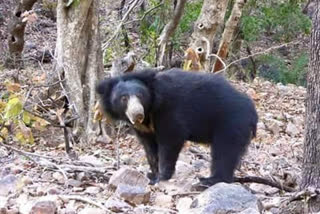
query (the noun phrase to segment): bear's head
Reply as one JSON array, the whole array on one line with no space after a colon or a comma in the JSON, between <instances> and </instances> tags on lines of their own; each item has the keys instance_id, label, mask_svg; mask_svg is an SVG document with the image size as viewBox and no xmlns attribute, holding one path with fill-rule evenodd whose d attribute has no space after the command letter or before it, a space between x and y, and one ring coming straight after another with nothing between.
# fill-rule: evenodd
<instances>
[{"instance_id":1,"label":"bear's head","mask_svg":"<svg viewBox=\"0 0 320 214\"><path fill-rule=\"evenodd\" d=\"M100 82L97 88L97 91L100 95L102 99L102 105L106 113L115 119L126 120L133 124L142 123L150 110L151 102L151 95L149 90L146 85L142 82L134 79L130 80L123 80L120 78L111 78Z\"/></svg>"}]
</instances>

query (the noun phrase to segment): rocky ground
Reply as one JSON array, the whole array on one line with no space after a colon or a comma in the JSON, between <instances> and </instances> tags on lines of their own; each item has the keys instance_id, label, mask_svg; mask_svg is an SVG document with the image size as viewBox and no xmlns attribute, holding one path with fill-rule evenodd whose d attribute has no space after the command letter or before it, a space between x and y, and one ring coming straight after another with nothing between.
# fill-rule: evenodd
<instances>
[{"instance_id":1,"label":"rocky ground","mask_svg":"<svg viewBox=\"0 0 320 214\"><path fill-rule=\"evenodd\" d=\"M56 210L60 213L104 213L109 212L132 213L186 213L188 209L197 197L204 197L201 193L192 191L192 184L197 182L197 176L207 176L209 172L209 147L198 145L188 142L183 150L177 163L175 176L170 181L161 183L155 186L149 186L145 174L148 170L147 162L141 147L132 135L121 135L114 143L101 140L97 140L96 144L79 148L74 146L80 160L72 161L67 158L63 150L64 142L58 131L52 128L41 135L44 139L34 146L28 148L22 147L15 151L7 147L0 146L0 210L4 213L31 213L52 213ZM233 82L238 89L250 95L255 102L258 110L260 121L258 125L257 137L253 140L242 162L241 168L236 171L238 177L252 175L267 178L288 186L295 187L300 180L304 123L304 109L305 88L290 85L286 86L257 79L249 84L241 82ZM276 188L256 183L248 183L243 186L252 193L261 201L264 208L264 213L278 213L280 205L291 195ZM50 146L50 142L44 143L54 135L56 144ZM119 164L120 172L116 170ZM16 148L17 145L10 145ZM223 192L227 192L224 187Z\"/></svg>"},{"instance_id":2,"label":"rocky ground","mask_svg":"<svg viewBox=\"0 0 320 214\"><path fill-rule=\"evenodd\" d=\"M187 142L179 158L173 179L155 186L149 186L145 175L148 170L148 165L143 150L134 137L120 130L117 138L112 141L99 139L93 144L80 146L74 144L74 149L80 159L76 161L70 160L64 152L64 140L61 128L48 127L45 131L35 133L36 144L31 146L12 143L8 146L0 145L0 214L7 213L37 213L41 214L62 213L80 213L84 214L111 213L211 213L215 207L208 208L207 205L218 205L226 210L233 210L232 213L279 213L292 194L267 185L252 183L230 185L220 184L204 193L192 191L192 184L198 181L198 176L209 176L210 155L208 147ZM259 116L257 136L253 141L242 161L241 167L235 172L238 177L249 176L259 176L296 189L300 179L304 128L304 101L306 94L305 88L289 85L274 84L260 79L256 79L251 83L232 81L238 89L250 95L256 104ZM56 31L54 19L48 19L40 9L37 22L28 24L26 31L26 41L24 55L26 62L25 70L2 70L0 74L0 91L5 89L2 79L10 79L18 77L23 82L41 82L47 69L51 69L52 64L42 64L50 62L54 48ZM0 16L0 40L5 41L8 16ZM0 15L5 14L12 9L13 5L5 4L0 1ZM4 41L0 45L0 62L4 59L7 49ZM270 45L266 45L260 48L265 49ZM206 207L211 211L205 212Z\"/></svg>"}]
</instances>

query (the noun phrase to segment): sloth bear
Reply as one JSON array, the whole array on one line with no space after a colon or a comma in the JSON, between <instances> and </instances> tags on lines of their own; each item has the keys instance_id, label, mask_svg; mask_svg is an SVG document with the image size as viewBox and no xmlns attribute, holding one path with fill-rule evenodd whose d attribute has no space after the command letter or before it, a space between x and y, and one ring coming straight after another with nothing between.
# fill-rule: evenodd
<instances>
[{"instance_id":1,"label":"sloth bear","mask_svg":"<svg viewBox=\"0 0 320 214\"><path fill-rule=\"evenodd\" d=\"M171 178L175 170L175 165L181 150L186 140L210 144L212 160L211 176L207 178L200 178L200 185L207 187L219 182L232 182L234 171L252 138L256 135L256 130L258 118L253 102L247 95L238 92L222 75L188 72L175 68L162 72L158 72L151 70L147 70L131 73L101 81L97 87L97 91L101 98L103 109L107 115L115 120L123 120L131 123L141 144L143 145L151 171L148 175L151 184Z\"/></svg>"}]
</instances>

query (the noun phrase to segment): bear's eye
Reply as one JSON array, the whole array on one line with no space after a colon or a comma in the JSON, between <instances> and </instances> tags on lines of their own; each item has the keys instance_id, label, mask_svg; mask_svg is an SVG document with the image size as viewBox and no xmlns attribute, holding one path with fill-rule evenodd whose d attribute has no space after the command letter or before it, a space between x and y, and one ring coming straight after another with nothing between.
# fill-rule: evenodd
<instances>
[{"instance_id":1,"label":"bear's eye","mask_svg":"<svg viewBox=\"0 0 320 214\"><path fill-rule=\"evenodd\" d=\"M123 95L123 97L122 95L120 99L122 103L127 103L129 97L126 95Z\"/></svg>"},{"instance_id":2,"label":"bear's eye","mask_svg":"<svg viewBox=\"0 0 320 214\"><path fill-rule=\"evenodd\" d=\"M141 100L143 96L142 93L138 93L136 96Z\"/></svg>"}]
</instances>

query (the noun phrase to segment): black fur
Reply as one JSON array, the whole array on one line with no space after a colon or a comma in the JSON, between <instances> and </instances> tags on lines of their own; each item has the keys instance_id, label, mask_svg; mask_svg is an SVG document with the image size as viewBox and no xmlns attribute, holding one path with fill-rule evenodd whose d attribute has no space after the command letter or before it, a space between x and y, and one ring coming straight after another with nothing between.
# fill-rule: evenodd
<instances>
[{"instance_id":1,"label":"black fur","mask_svg":"<svg viewBox=\"0 0 320 214\"><path fill-rule=\"evenodd\" d=\"M112 101L111 97L116 97L121 93L134 93L139 84L146 98L142 97L141 103L144 104L146 117L143 124L146 128L153 126L154 130L147 132L135 127L137 136L144 147L151 170L149 177L153 182L170 179L174 172L177 159L185 141L203 142L211 145L212 163L212 177L200 179L204 185L212 185L218 182L232 182L234 171L239 161L251 139L255 135L258 118L254 105L250 98L234 89L221 75L186 72L175 68L161 73L148 70L132 73L102 81L96 89L101 96L104 108L114 119L127 120L121 106ZM128 84L119 91L118 85Z\"/></svg>"}]
</instances>

